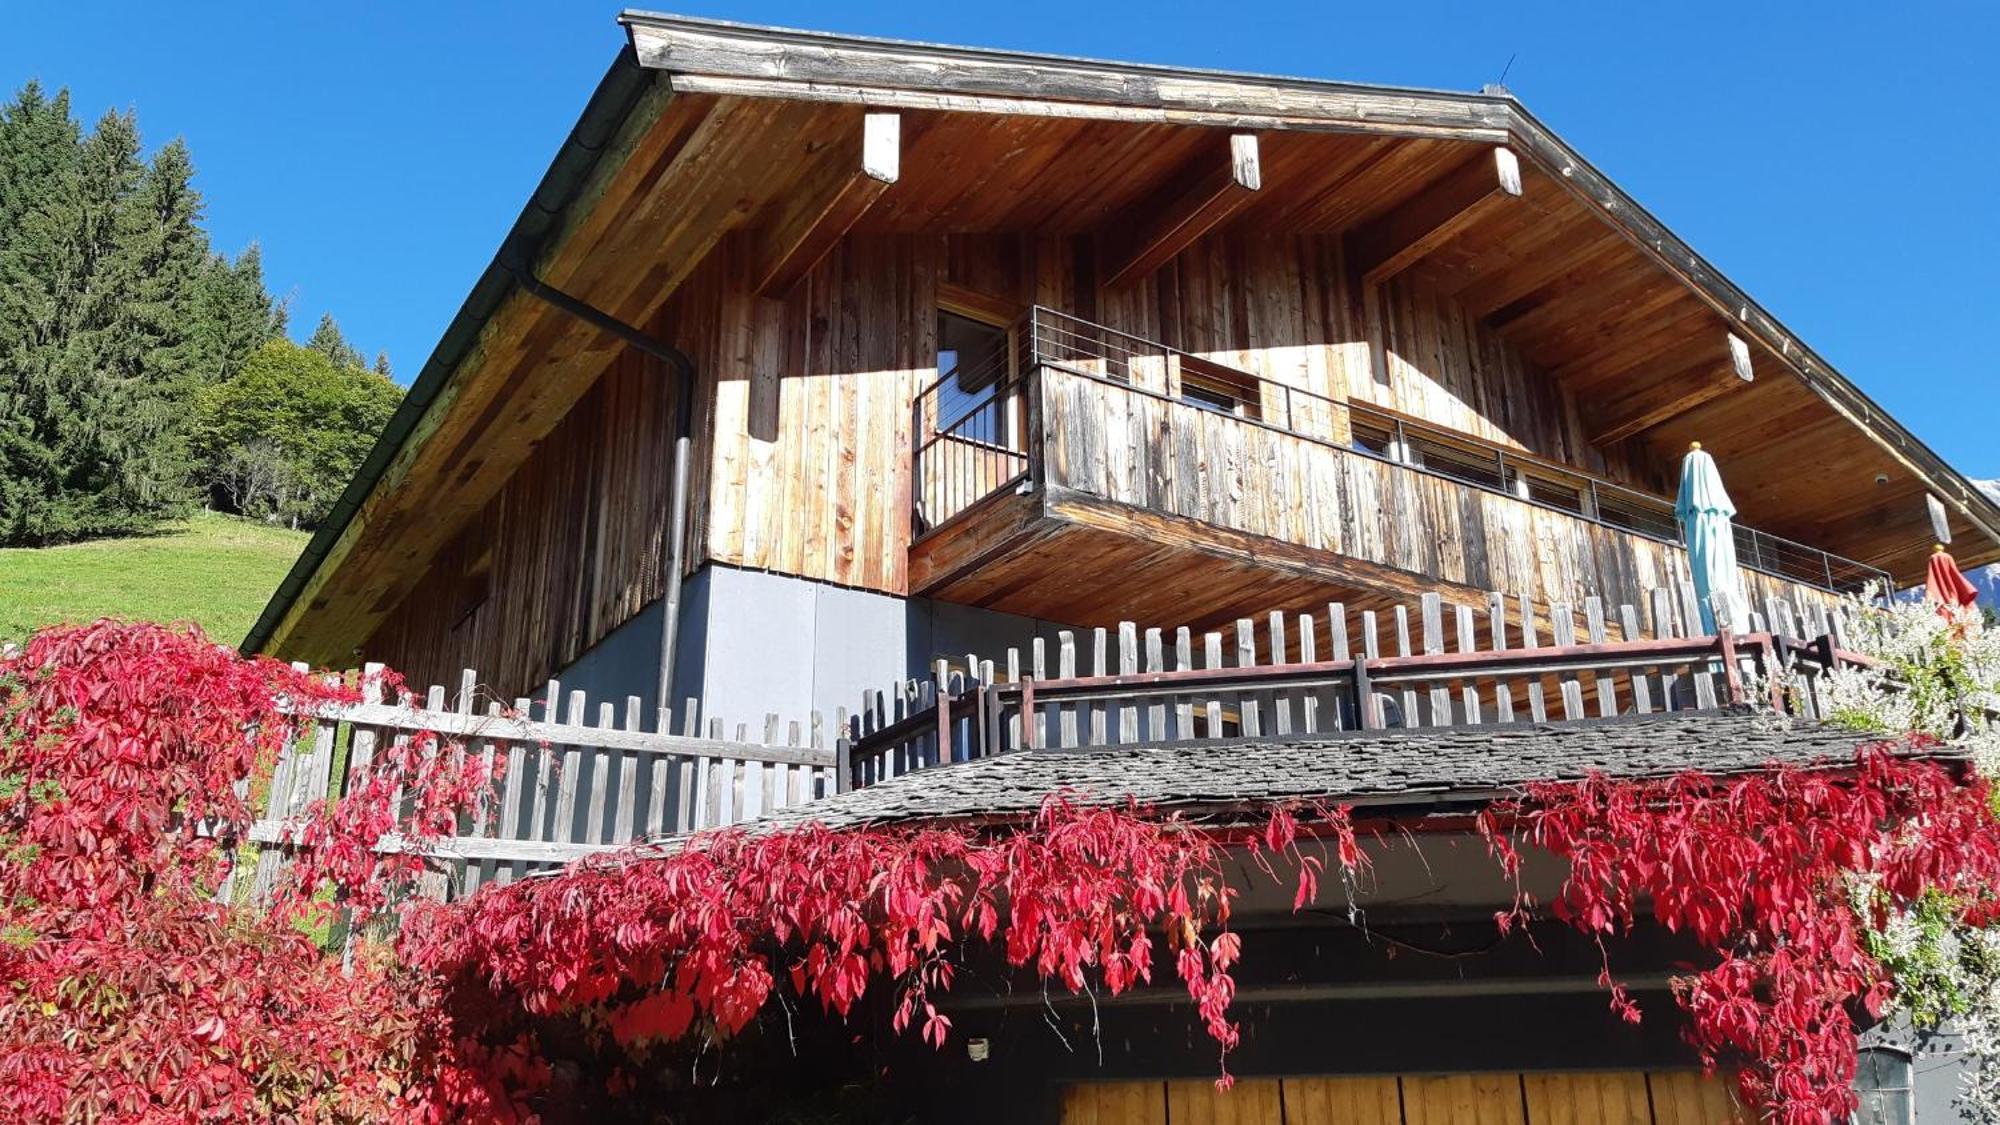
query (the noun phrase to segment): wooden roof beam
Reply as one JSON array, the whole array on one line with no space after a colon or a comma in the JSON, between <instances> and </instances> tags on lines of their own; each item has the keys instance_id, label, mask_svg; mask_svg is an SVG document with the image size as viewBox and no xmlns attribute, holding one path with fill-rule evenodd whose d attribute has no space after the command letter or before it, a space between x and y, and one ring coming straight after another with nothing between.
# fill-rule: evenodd
<instances>
[{"instance_id":1,"label":"wooden roof beam","mask_svg":"<svg viewBox=\"0 0 2000 1125\"><path fill-rule=\"evenodd\" d=\"M842 137L796 189L783 197L778 213L754 236L753 275L754 290L762 297L782 297L801 280L897 180L900 172L901 118L897 113L866 113L859 137Z\"/></svg>"},{"instance_id":2,"label":"wooden roof beam","mask_svg":"<svg viewBox=\"0 0 2000 1125\"><path fill-rule=\"evenodd\" d=\"M1161 190L1135 208L1132 219L1118 223L1103 236L1108 249L1105 285L1114 286L1135 282L1151 274L1256 197L1262 181L1258 142L1255 134L1239 133L1230 135L1227 162L1206 154L1171 178Z\"/></svg>"},{"instance_id":3,"label":"wooden roof beam","mask_svg":"<svg viewBox=\"0 0 2000 1125\"><path fill-rule=\"evenodd\" d=\"M1755 380L1747 342L1732 333L1727 335L1728 360L1723 363L1703 363L1681 375L1651 383L1614 402L1598 414L1588 440L1591 444L1603 446L1624 440Z\"/></svg>"},{"instance_id":4,"label":"wooden roof beam","mask_svg":"<svg viewBox=\"0 0 2000 1125\"><path fill-rule=\"evenodd\" d=\"M1350 255L1364 284L1375 285L1398 274L1478 220L1487 210L1504 200L1524 194L1517 155L1506 147L1497 145L1350 234Z\"/></svg>"}]
</instances>

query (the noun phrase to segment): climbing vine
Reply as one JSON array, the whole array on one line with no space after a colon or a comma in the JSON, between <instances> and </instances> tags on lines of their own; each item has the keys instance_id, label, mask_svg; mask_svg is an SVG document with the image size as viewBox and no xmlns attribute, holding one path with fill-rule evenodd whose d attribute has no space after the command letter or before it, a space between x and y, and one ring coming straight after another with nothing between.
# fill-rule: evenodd
<instances>
[{"instance_id":1,"label":"climbing vine","mask_svg":"<svg viewBox=\"0 0 2000 1125\"><path fill-rule=\"evenodd\" d=\"M495 787L479 756L431 734L393 742L355 770L345 792L303 811L282 841L290 874L254 905L223 901L273 758L306 713L354 699L353 688L232 653L190 631L105 623L44 632L0 663L0 1116L33 1121L80 1115L114 1122L283 1117L331 1121L529 1120L554 1080L543 1037L580 1035L616 1063L602 1079L622 1089L675 1042L728 1043L774 1004L813 1003L844 1019L867 1000L895 1030L941 1046L953 1032L944 1001L974 946L1057 989L1117 994L1171 976L1225 1063L1240 1034L1231 1012L1242 942L1230 925L1238 854L1310 904L1325 877L1351 881L1365 865L1348 809L1310 801L1263 808L1248 829L1052 794L1027 823L735 829L597 858L548 877L491 886L461 904L424 904L407 895L422 847L380 848L390 831L412 846L448 832ZM1856 762L1734 776L1534 784L1480 818L1493 854L1512 871L1530 846L1569 862L1553 913L1600 938L1652 920L1713 952L1674 986L1690 1042L1710 1065L1734 1069L1746 1100L1782 1122L1825 1120L1850 1108L1857 1020L1899 1008L1921 1023L1955 1019L1976 1043L2000 1040L2000 943L1991 938L2000 853L1991 786L1980 776L1937 761L1935 734L1869 747ZM1949 658L1954 707L1979 683L1984 636L1966 631L1932 647ZM313 941L330 910L380 922L391 943L359 940L344 958ZM1606 964L1614 1009L1635 1020L1639 1009ZM1524 897L1499 922L1517 925L1534 905ZM1975 1079L1973 1105L2000 1086Z\"/></svg>"},{"instance_id":2,"label":"climbing vine","mask_svg":"<svg viewBox=\"0 0 2000 1125\"><path fill-rule=\"evenodd\" d=\"M1295 874L1297 906L1315 899L1324 861L1298 845L1303 824L1326 837L1344 879L1364 864L1346 809L1292 804L1271 811L1260 833L1232 837L1134 807L1084 807L1053 795L1027 825L996 831L950 826L832 829L811 825L771 832L723 831L699 837L677 850L582 863L556 877L493 888L464 906L424 909L406 923L403 949L414 965L464 993L484 993L490 1000L457 1033L480 1043L523 1041L527 1026L495 1013L567 1017L635 1052L698 1031L723 1040L741 1031L781 986L844 1018L871 988L884 987L893 999L892 1025L942 1047L952 1025L937 1003L952 986L958 954L967 943L994 943L1009 963L1073 993L1098 985L1114 996L1153 979L1161 947L1224 1059L1240 1035L1229 1014L1241 941L1229 927L1231 898L1223 863L1227 843L1241 843L1276 878L1275 855Z\"/></svg>"},{"instance_id":3,"label":"climbing vine","mask_svg":"<svg viewBox=\"0 0 2000 1125\"><path fill-rule=\"evenodd\" d=\"M386 904L408 880L409 866L373 855L389 822L388 796L400 782L432 825L482 789L479 772L429 738L383 755L347 796L305 810L303 863L257 908L220 902L253 822L252 797L306 710L354 699L353 690L266 660L245 660L194 632L104 622L44 631L0 660L0 998L0 1118L26 1121L379 1120L420 1110L429 1100L415 1088L424 1033L423 985L379 948L363 947L346 974L307 934L336 897L365 911Z\"/></svg>"},{"instance_id":4,"label":"climbing vine","mask_svg":"<svg viewBox=\"0 0 2000 1125\"><path fill-rule=\"evenodd\" d=\"M1689 773L1670 779L1536 784L1521 799L1493 805L1481 824L1504 867L1518 871L1520 843L1541 847L1569 861L1569 871L1552 905L1556 917L1598 936L1628 931L1647 914L1670 932L1687 934L1716 955L1715 964L1676 980L1674 994L1688 1018L1687 1037L1708 1066L1734 1068L1743 1099L1780 1122L1837 1120L1852 1110L1857 1014L1882 1015L1895 993L1896 979L1870 951L1867 928L1885 911L1948 903L1954 923L1983 924L2000 877L2000 836L1984 779L1964 780L1939 763L1900 756L1896 751L1925 748L1916 742L1868 747L1851 769L1780 768L1730 779ZM1636 1022L1640 1011L1606 966L1614 1011ZM1850 885L1861 878L1875 887L1870 918L1850 906ZM1503 927L1519 919L1511 911L1500 916Z\"/></svg>"}]
</instances>

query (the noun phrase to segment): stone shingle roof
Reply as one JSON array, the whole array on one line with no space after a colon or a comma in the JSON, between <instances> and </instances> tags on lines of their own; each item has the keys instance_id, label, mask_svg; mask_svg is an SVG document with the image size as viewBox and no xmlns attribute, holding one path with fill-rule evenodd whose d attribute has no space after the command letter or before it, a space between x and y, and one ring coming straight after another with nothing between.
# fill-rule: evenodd
<instances>
[{"instance_id":1,"label":"stone shingle roof","mask_svg":"<svg viewBox=\"0 0 2000 1125\"><path fill-rule=\"evenodd\" d=\"M1784 723L1762 713L1711 711L1676 715L1524 725L1449 728L1152 746L1030 751L925 769L778 813L763 822L770 827L813 820L834 827L928 819L1012 817L1033 812L1050 792L1069 791L1084 801L1120 802L1129 798L1153 807L1219 808L1296 797L1328 797L1363 805L1478 801L1538 780L1580 778L1592 770L1619 777L1665 776L1690 768L1718 774L1754 771L1771 764L1848 763L1871 736L1810 723Z\"/></svg>"}]
</instances>

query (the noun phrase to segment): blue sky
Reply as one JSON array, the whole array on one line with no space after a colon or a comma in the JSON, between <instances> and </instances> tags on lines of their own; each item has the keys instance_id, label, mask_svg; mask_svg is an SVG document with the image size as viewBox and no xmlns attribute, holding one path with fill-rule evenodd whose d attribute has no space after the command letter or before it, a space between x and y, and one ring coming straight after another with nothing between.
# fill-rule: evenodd
<instances>
[{"instance_id":1,"label":"blue sky","mask_svg":"<svg viewBox=\"0 0 2000 1125\"><path fill-rule=\"evenodd\" d=\"M1472 4L1314 2L1251 4L1023 0L1003 5L757 2L685 4L684 13L938 41L1469 90L1501 76L1540 116L1963 471L1998 478L2000 262L2000 149L1989 129L1993 45L2000 42L2000 5L1976 3ZM622 42L612 2L566 0L562 3L161 5L114 2L13 6L0 37L0 79L13 89L30 77L71 88L81 114L135 106L150 145L180 134L191 144L215 239L229 251L260 241L273 290L290 297L297 334L331 310L361 349L388 351L401 378L417 371Z\"/></svg>"}]
</instances>

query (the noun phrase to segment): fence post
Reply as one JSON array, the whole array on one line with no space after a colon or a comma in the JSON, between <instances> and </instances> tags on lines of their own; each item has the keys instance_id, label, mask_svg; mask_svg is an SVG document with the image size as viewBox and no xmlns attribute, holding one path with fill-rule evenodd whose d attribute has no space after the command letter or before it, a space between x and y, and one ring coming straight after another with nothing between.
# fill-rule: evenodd
<instances>
[{"instance_id":1,"label":"fence post","mask_svg":"<svg viewBox=\"0 0 2000 1125\"><path fill-rule=\"evenodd\" d=\"M1789 664L1789 656L1783 636L1768 633L1762 643L1760 661L1763 672L1768 682L1770 701L1774 713L1784 714L1787 710L1786 694L1783 678Z\"/></svg>"},{"instance_id":2,"label":"fence post","mask_svg":"<svg viewBox=\"0 0 2000 1125\"><path fill-rule=\"evenodd\" d=\"M1365 655L1354 658L1353 667L1353 682L1358 720L1362 730L1380 729L1380 722L1375 709L1367 659Z\"/></svg>"},{"instance_id":3,"label":"fence post","mask_svg":"<svg viewBox=\"0 0 2000 1125\"><path fill-rule=\"evenodd\" d=\"M1042 748L1041 728L1035 713L1035 678L1031 675L1022 679L1020 683L1020 711L1023 735L1022 742L1026 749L1037 750Z\"/></svg>"},{"instance_id":4,"label":"fence post","mask_svg":"<svg viewBox=\"0 0 2000 1125\"><path fill-rule=\"evenodd\" d=\"M1726 704L1732 706L1744 703L1744 691L1737 659L1735 636L1731 629L1724 627L1718 629L1716 640L1723 667Z\"/></svg>"},{"instance_id":5,"label":"fence post","mask_svg":"<svg viewBox=\"0 0 2000 1125\"><path fill-rule=\"evenodd\" d=\"M850 734L843 734L836 740L835 749L836 760L835 767L836 776L835 780L837 793L845 793L853 790L854 770L854 742Z\"/></svg>"},{"instance_id":6,"label":"fence post","mask_svg":"<svg viewBox=\"0 0 2000 1125\"><path fill-rule=\"evenodd\" d=\"M951 691L947 662L939 659L934 673L936 680L934 712L936 734L933 765L946 763L952 761L953 695Z\"/></svg>"}]
</instances>

